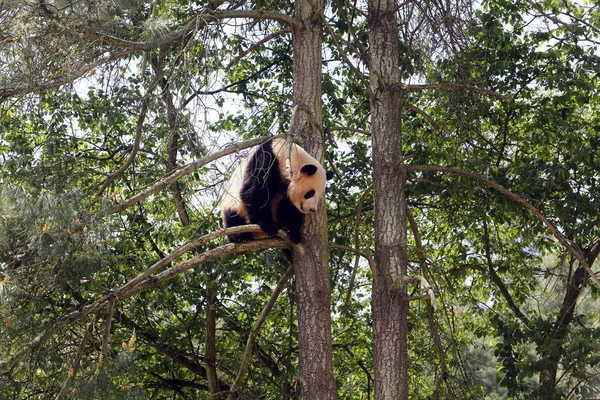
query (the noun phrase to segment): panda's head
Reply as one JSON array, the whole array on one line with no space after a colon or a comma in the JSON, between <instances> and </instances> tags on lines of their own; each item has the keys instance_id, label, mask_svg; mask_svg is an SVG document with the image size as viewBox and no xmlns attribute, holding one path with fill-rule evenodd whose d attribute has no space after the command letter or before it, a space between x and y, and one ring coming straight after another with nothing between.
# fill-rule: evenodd
<instances>
[{"instance_id":1,"label":"panda's head","mask_svg":"<svg viewBox=\"0 0 600 400\"><path fill-rule=\"evenodd\" d=\"M309 164L305 164L300 169L292 178L289 185L287 194L289 199L299 211L305 214L315 212L318 207L318 202L325 190L326 181L333 178L333 171L326 171L321 165Z\"/></svg>"}]
</instances>

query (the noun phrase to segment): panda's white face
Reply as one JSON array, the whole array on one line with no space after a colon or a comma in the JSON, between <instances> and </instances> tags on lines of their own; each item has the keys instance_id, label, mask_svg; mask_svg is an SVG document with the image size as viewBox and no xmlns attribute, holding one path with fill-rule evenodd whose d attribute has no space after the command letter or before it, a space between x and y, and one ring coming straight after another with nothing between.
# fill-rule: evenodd
<instances>
[{"instance_id":1,"label":"panda's white face","mask_svg":"<svg viewBox=\"0 0 600 400\"><path fill-rule=\"evenodd\" d=\"M318 208L319 200L324 192L328 175L322 167L318 167L312 164L308 164L301 167L300 173L292 179L288 188L288 196L290 200L299 211L305 214L316 212Z\"/></svg>"}]
</instances>

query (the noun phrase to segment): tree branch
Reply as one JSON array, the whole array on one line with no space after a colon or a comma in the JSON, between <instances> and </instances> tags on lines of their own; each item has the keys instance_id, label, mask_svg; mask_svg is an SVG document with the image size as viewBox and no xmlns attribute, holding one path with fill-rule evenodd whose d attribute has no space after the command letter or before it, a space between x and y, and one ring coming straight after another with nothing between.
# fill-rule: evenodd
<instances>
[{"instance_id":1,"label":"tree branch","mask_svg":"<svg viewBox=\"0 0 600 400\"><path fill-rule=\"evenodd\" d=\"M439 132L441 129L439 125L434 121L432 117L423 110L422 109L408 103L404 102L403 104L403 108L410 110L414 112L423 117L426 121L430 123L436 132Z\"/></svg>"},{"instance_id":2,"label":"tree branch","mask_svg":"<svg viewBox=\"0 0 600 400\"><path fill-rule=\"evenodd\" d=\"M264 38L253 44L247 49L241 53L230 62L224 70L229 70L243 58L267 42L275 38L287 33L291 32L291 28L285 28L274 32L264 37Z\"/></svg>"},{"instance_id":3,"label":"tree branch","mask_svg":"<svg viewBox=\"0 0 600 400\"><path fill-rule=\"evenodd\" d=\"M344 311L347 312L349 308L350 299L352 292L358 268L359 264L359 233L360 219L362 210L362 206L365 199L367 195L371 192L373 188L373 184L371 184L365 190L359 199L356 210L356 215L354 227L355 257L354 267L353 268L348 286L346 299L344 305Z\"/></svg>"},{"instance_id":4,"label":"tree branch","mask_svg":"<svg viewBox=\"0 0 600 400\"><path fill-rule=\"evenodd\" d=\"M509 307L520 320L527 325L529 325L529 319L519 308L514 301L510 293L502 280L495 271L492 259L488 225L485 216L483 220L484 236L484 245L486 258L488 266L488 274L490 278L496 285L505 299Z\"/></svg>"},{"instance_id":5,"label":"tree branch","mask_svg":"<svg viewBox=\"0 0 600 400\"><path fill-rule=\"evenodd\" d=\"M480 175L454 168L432 165L411 165L406 167L408 172L423 171L431 171L455 174L477 181L495 189L507 197L523 206L534 214L550 231L553 235L580 263L585 269L595 283L600 287L600 281L590 268L584 255L576 246L578 246L573 243L558 231L544 216L540 211L521 196L509 191L499 184Z\"/></svg>"},{"instance_id":6,"label":"tree branch","mask_svg":"<svg viewBox=\"0 0 600 400\"><path fill-rule=\"evenodd\" d=\"M111 303L115 305L144 291L150 290L190 269L194 268L204 263L209 262L227 255L244 253L250 251L262 250L272 248L290 248L289 242L280 238L268 238L242 243L232 243L211 249L188 260L172 267L154 276L140 281L139 276L132 280L136 285L127 284L122 288L103 296L91 304L86 305L77 310L59 318L42 333L28 343L22 344L19 351L7 360L0 361L0 373L9 369L23 357L30 349L39 347L54 333L78 321L91 313L102 313L108 310ZM260 231L260 227L256 225L246 225L221 230L205 236L204 238L211 237L215 238L235 233ZM166 259L175 259L172 252ZM167 264L163 260L153 266L160 264Z\"/></svg>"},{"instance_id":7,"label":"tree branch","mask_svg":"<svg viewBox=\"0 0 600 400\"><path fill-rule=\"evenodd\" d=\"M152 186L133 196L124 202L114 206L101 212L101 216L105 216L120 212L135 204L160 191L185 176L189 175L205 165L227 155L235 153L247 148L257 145L277 136L266 136L250 140L233 144L215 153L176 169L157 182Z\"/></svg>"},{"instance_id":8,"label":"tree branch","mask_svg":"<svg viewBox=\"0 0 600 400\"><path fill-rule=\"evenodd\" d=\"M116 171L106 178L98 192L92 201L88 206L89 210L97 202L107 188L115 179L121 175L131 166L137 155L140 145L143 128L148 109L150 97L156 86L160 78L158 73L153 79L146 93L142 99L140 112L138 118L135 137L133 147L129 156L124 164ZM163 61L159 60L159 65ZM164 54L159 57L163 58Z\"/></svg>"}]
</instances>

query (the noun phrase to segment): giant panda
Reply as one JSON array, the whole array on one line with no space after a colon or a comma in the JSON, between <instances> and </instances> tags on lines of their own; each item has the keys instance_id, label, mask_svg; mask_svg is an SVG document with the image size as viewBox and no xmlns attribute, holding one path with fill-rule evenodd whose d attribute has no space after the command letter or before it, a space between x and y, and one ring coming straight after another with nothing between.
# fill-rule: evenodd
<instances>
[{"instance_id":1,"label":"giant panda","mask_svg":"<svg viewBox=\"0 0 600 400\"><path fill-rule=\"evenodd\" d=\"M326 171L320 163L297 144L292 144L290 158L292 171L291 176L286 167L287 142L283 139L275 138L267 141L261 145L237 167L230 180L229 185L221 200L221 207L225 228L249 224L258 224L263 232L257 233L241 233L228 235L229 242L243 242L275 235L280 228L284 229L293 243L299 243L301 239L301 229L304 219L304 215L316 211L321 197L325 190L326 181L333 177L333 171Z\"/></svg>"}]
</instances>

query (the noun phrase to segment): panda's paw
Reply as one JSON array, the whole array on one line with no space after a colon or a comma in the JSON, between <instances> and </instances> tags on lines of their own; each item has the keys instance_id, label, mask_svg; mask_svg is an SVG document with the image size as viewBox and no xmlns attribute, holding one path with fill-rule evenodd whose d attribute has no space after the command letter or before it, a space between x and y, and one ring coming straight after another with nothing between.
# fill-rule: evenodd
<instances>
[{"instance_id":1,"label":"panda's paw","mask_svg":"<svg viewBox=\"0 0 600 400\"><path fill-rule=\"evenodd\" d=\"M298 231L294 231L292 230L288 232L288 237L290 241L296 244L300 243L301 239L301 233Z\"/></svg>"},{"instance_id":2,"label":"panda's paw","mask_svg":"<svg viewBox=\"0 0 600 400\"><path fill-rule=\"evenodd\" d=\"M279 225L277 223L271 222L273 223L262 223L261 222L260 227L263 231L269 235L274 236L276 235L279 229Z\"/></svg>"}]
</instances>

